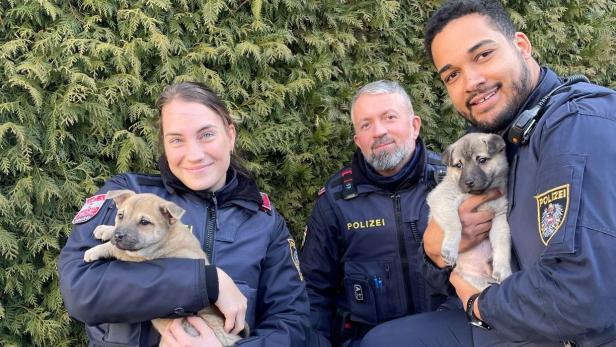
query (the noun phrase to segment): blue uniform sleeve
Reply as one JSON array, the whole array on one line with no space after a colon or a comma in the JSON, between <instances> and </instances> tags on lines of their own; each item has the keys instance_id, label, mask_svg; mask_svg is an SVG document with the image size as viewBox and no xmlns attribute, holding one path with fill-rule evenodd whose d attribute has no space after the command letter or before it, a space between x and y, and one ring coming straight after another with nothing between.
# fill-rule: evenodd
<instances>
[{"instance_id":1,"label":"blue uniform sleeve","mask_svg":"<svg viewBox=\"0 0 616 347\"><path fill-rule=\"evenodd\" d=\"M294 242L290 235L283 218L274 210L273 215L275 223L266 257L263 261L258 291L256 320L257 324L251 331L251 337L242 340L236 345L245 347L254 346L280 347L299 346L305 346L308 332L309 306L304 283L300 272L298 260Z\"/></svg>"},{"instance_id":2,"label":"blue uniform sleeve","mask_svg":"<svg viewBox=\"0 0 616 347\"><path fill-rule=\"evenodd\" d=\"M322 195L317 201L307 224L306 236L300 257L302 270L306 280L306 285L310 303L310 321L313 329L311 339L314 344L320 346L330 346L331 331L336 310L336 297L341 281L342 272L339 259L339 240L338 219L327 195Z\"/></svg>"},{"instance_id":3,"label":"blue uniform sleeve","mask_svg":"<svg viewBox=\"0 0 616 347\"><path fill-rule=\"evenodd\" d=\"M165 259L143 262L127 262L116 260L100 260L89 263L83 261L84 251L102 242L93 238L93 231L97 225L114 225L115 209L113 201L106 201L100 211L91 219L84 223L75 225L71 234L61 252L59 261L60 287L65 306L71 316L89 325L120 322L130 323L145 321L162 317L171 317L179 311L196 312L209 304L205 284L204 260L176 259ZM108 181L96 194L103 194L112 189L131 189L121 175ZM168 293L182 293L182 295L168 295Z\"/></svg>"},{"instance_id":4,"label":"blue uniform sleeve","mask_svg":"<svg viewBox=\"0 0 616 347\"><path fill-rule=\"evenodd\" d=\"M500 284L489 287L480 297L479 308L483 319L495 328L497 332L512 340L550 340L561 341L602 331L614 325L614 309L616 302L616 226L616 181L612 178L616 161L616 119L613 115L614 109L614 98L609 102L597 100L607 105L593 109L587 101L586 106L569 103L557 111L565 114L578 110L566 118L553 121L549 120L536 136L541 136L541 143L538 149L537 188L538 194L551 188L568 189L568 193L553 195L554 199L568 197L567 209L560 228L550 239L535 264L515 273ZM531 236L540 237L537 230L519 230ZM534 201L516 201L516 204L534 204ZM532 175L533 170L527 169L525 174ZM527 218L539 218L535 215Z\"/></svg>"}]
</instances>

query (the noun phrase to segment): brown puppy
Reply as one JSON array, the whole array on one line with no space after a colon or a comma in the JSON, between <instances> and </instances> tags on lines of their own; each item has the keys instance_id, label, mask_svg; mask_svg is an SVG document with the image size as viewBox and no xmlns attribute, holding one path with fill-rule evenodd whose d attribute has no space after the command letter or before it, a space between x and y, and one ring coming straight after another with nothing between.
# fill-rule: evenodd
<instances>
[{"instance_id":1,"label":"brown puppy","mask_svg":"<svg viewBox=\"0 0 616 347\"><path fill-rule=\"evenodd\" d=\"M103 258L115 258L120 260L138 262L161 258L179 258L204 259L207 265L208 261L205 253L202 249L198 240L187 226L182 224L180 220L185 211L174 203L165 200L153 194L136 194L129 190L116 190L107 192L107 199L113 199L118 209L115 221L115 226L99 225L94 231L94 235L98 240L109 241L87 250L84 255L84 261L90 262ZM198 315L205 320L223 346L231 346L241 339L240 336L226 333L223 328L224 320L219 310L211 306L200 311ZM152 320L153 325L159 332L165 331L172 320L160 318ZM199 336L198 332L185 319L183 325L186 332L194 336ZM242 332L248 335L248 327Z\"/></svg>"}]
</instances>

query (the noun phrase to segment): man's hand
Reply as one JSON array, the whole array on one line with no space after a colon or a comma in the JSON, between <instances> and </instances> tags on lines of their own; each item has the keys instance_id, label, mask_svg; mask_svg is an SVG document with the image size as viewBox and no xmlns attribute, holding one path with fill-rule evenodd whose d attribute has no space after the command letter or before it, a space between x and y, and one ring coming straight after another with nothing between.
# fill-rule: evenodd
<instances>
[{"instance_id":1,"label":"man's hand","mask_svg":"<svg viewBox=\"0 0 616 347\"><path fill-rule=\"evenodd\" d=\"M455 287L456 292L462 303L465 311L468 300L472 295L480 292L481 291L474 287L468 282L459 275L456 271L452 271L450 276L450 280L451 284ZM477 299L473 305L475 316L481 320L478 303L480 299Z\"/></svg>"},{"instance_id":2,"label":"man's hand","mask_svg":"<svg viewBox=\"0 0 616 347\"><path fill-rule=\"evenodd\" d=\"M196 329L200 336L192 336L185 331L182 326L182 318L174 319L166 331L161 333L161 347L223 347L215 336L212 330L203 319L197 316L192 316L185 319Z\"/></svg>"},{"instance_id":3,"label":"man's hand","mask_svg":"<svg viewBox=\"0 0 616 347\"><path fill-rule=\"evenodd\" d=\"M214 303L225 317L224 331L237 334L243 330L245 325L245 319L247 307L247 299L240 291L231 278L223 271L219 268L217 268L219 287L219 293L218 300Z\"/></svg>"},{"instance_id":4,"label":"man's hand","mask_svg":"<svg viewBox=\"0 0 616 347\"><path fill-rule=\"evenodd\" d=\"M480 195L473 195L462 202L458 208L458 212L462 227L462 234L459 251L463 252L475 246L488 237L492 224L494 213L487 211L477 211L477 208L485 202L499 198L502 194L496 189L491 189ZM440 268L444 268L447 264L441 256L441 248L443 240L443 230L435 221L431 219L423 236L425 254Z\"/></svg>"}]
</instances>

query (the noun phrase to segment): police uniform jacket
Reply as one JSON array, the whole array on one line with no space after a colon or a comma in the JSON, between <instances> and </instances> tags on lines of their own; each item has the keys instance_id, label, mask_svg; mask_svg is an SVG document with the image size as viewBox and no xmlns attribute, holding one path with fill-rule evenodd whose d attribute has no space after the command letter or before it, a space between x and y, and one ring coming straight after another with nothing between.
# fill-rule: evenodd
<instances>
[{"instance_id":1,"label":"police uniform jacket","mask_svg":"<svg viewBox=\"0 0 616 347\"><path fill-rule=\"evenodd\" d=\"M306 279L307 289L311 305L311 323L319 345L326 346L330 344L329 339L338 332L332 331L336 310L350 312L350 321L345 327L350 330L349 324L358 324L369 327L404 315L432 310L443 300L442 296L432 296L433 292L427 288L420 272L419 248L428 219L428 208L425 199L434 182L434 166L428 164L428 160L439 164L439 156L426 150L419 140L414 157L409 165L413 165L398 187L387 189L366 178L365 171L367 166L360 151L356 152L351 165L333 176L322 189L308 222L305 240L300 256L302 271ZM348 196L349 191L355 191L358 196Z\"/></svg>"},{"instance_id":2,"label":"police uniform jacket","mask_svg":"<svg viewBox=\"0 0 616 347\"><path fill-rule=\"evenodd\" d=\"M175 186L162 177L136 174L124 174L112 177L96 194L105 194L108 190L129 189L139 193L152 193L177 204L186 210L181 221L189 226L202 244L212 263L228 274L248 300L246 322L250 327L251 336L239 342L240 346L303 346L308 325L309 308L304 284L300 278L295 245L281 216L263 200L254 181L229 169L226 186L215 194L178 189L177 179L168 172L163 177L177 180ZM159 335L149 322L154 318L190 315L209 305L203 260L183 259L162 259L138 263L113 260L101 260L84 264L84 251L100 243L91 234L97 225L113 225L116 211L113 201L108 200L93 218L75 226L61 254L59 263L61 292L69 314L85 324L91 346L158 346Z\"/></svg>"},{"instance_id":3,"label":"police uniform jacket","mask_svg":"<svg viewBox=\"0 0 616 347\"><path fill-rule=\"evenodd\" d=\"M511 159L508 192L509 205L508 218L511 229L513 253L521 269L499 285L493 285L485 289L478 300L482 319L495 329L488 332L474 327L475 346L563 346L562 340L573 342L578 346L616 346L616 265L616 181L612 177L616 169L616 91L586 83L575 83L556 92L550 99L527 144L518 147L508 144ZM563 82L553 71L543 67L540 81L520 112L536 105L541 98ZM424 268L432 283L446 280L446 270L438 270L427 259ZM533 341L529 345L522 341Z\"/></svg>"}]
</instances>

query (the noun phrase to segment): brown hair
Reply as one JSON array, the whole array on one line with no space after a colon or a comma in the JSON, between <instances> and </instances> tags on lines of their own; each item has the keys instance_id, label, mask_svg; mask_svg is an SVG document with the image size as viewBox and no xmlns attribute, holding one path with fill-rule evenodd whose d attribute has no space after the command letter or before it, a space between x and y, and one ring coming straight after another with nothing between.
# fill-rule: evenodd
<instances>
[{"instance_id":1,"label":"brown hair","mask_svg":"<svg viewBox=\"0 0 616 347\"><path fill-rule=\"evenodd\" d=\"M226 128L230 125L236 126L236 123L229 113L225 105L216 93L204 84L199 82L182 82L173 84L167 86L160 95L155 104L159 112L158 126L159 130L159 145L164 156L163 136L162 121L162 108L167 104L174 100L178 99L189 102L195 102L204 105L216 113L221 119ZM231 160L230 164L237 172L246 176L251 176L248 170L241 164L241 160L236 155L234 150L231 154Z\"/></svg>"}]
</instances>

